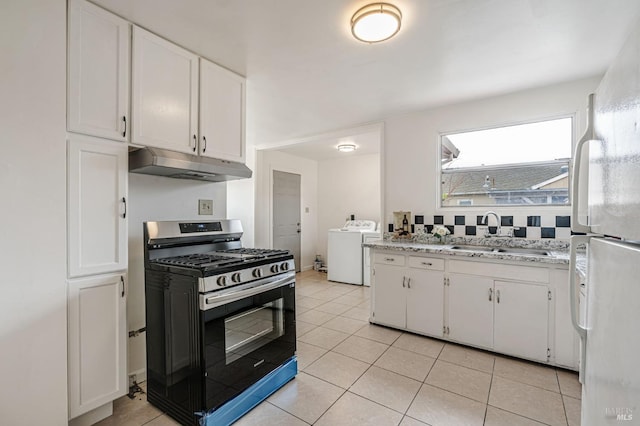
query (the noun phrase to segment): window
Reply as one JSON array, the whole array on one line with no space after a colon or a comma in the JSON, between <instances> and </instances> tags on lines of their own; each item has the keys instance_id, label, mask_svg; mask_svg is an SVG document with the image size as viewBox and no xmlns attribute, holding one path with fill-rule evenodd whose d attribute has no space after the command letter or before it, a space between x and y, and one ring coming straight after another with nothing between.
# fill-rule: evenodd
<instances>
[{"instance_id":1,"label":"window","mask_svg":"<svg viewBox=\"0 0 640 426\"><path fill-rule=\"evenodd\" d=\"M461 206L532 205L569 205L569 161L571 156L572 136L572 118L568 117L553 120L467 132L442 135L440 140L441 166L440 194L442 207Z\"/></svg>"}]
</instances>

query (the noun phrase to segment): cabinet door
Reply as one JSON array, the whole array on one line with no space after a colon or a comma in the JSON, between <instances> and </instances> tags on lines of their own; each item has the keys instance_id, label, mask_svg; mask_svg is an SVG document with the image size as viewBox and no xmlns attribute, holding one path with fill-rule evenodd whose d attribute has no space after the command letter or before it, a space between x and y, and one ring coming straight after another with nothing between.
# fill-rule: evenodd
<instances>
[{"instance_id":1,"label":"cabinet door","mask_svg":"<svg viewBox=\"0 0 640 426\"><path fill-rule=\"evenodd\" d=\"M92 4L82 0L70 0L69 5L69 32L68 130L121 141L127 141L129 113L129 68L130 46L130 23Z\"/></svg>"},{"instance_id":2,"label":"cabinet door","mask_svg":"<svg viewBox=\"0 0 640 426\"><path fill-rule=\"evenodd\" d=\"M521 283L496 281L495 288L494 349L499 352L531 359L547 362L548 336L548 325L549 299L547 286Z\"/></svg>"},{"instance_id":3,"label":"cabinet door","mask_svg":"<svg viewBox=\"0 0 640 426\"><path fill-rule=\"evenodd\" d=\"M200 58L200 95L199 116L200 136L199 151L200 155L237 162L245 162L245 79L207 60Z\"/></svg>"},{"instance_id":4,"label":"cabinet door","mask_svg":"<svg viewBox=\"0 0 640 426\"><path fill-rule=\"evenodd\" d=\"M404 275L405 268L400 267L376 264L374 268L374 321L381 324L403 328L405 328L406 322L406 281Z\"/></svg>"},{"instance_id":5,"label":"cabinet door","mask_svg":"<svg viewBox=\"0 0 640 426\"><path fill-rule=\"evenodd\" d=\"M443 333L444 299L444 273L440 272L424 270L417 270L411 269L407 281L407 300L406 305L407 329L435 336L441 337Z\"/></svg>"},{"instance_id":6,"label":"cabinet door","mask_svg":"<svg viewBox=\"0 0 640 426\"><path fill-rule=\"evenodd\" d=\"M551 306L555 305L555 332L554 359L557 364L571 368L578 369L579 347L579 337L572 324L570 309L570 300L572 296L578 301L578 295L571 295L569 289L569 270L553 270L551 273L551 285L555 290L555 295L554 302ZM576 272L578 281L579 282L580 277L578 272Z\"/></svg>"},{"instance_id":7,"label":"cabinet door","mask_svg":"<svg viewBox=\"0 0 640 426\"><path fill-rule=\"evenodd\" d=\"M197 153L197 133L198 57L190 52L138 27L133 27L133 60L132 71L133 85L132 104L133 112L132 142L141 145L169 149L193 154Z\"/></svg>"},{"instance_id":8,"label":"cabinet door","mask_svg":"<svg viewBox=\"0 0 640 426\"><path fill-rule=\"evenodd\" d=\"M127 180L127 145L79 135L70 134L68 145L68 223L69 277L74 277L123 270L127 268L127 239L126 202Z\"/></svg>"},{"instance_id":9,"label":"cabinet door","mask_svg":"<svg viewBox=\"0 0 640 426\"><path fill-rule=\"evenodd\" d=\"M448 316L449 338L456 341L490 349L493 345L493 280L490 278L458 274L450 274L448 290Z\"/></svg>"},{"instance_id":10,"label":"cabinet door","mask_svg":"<svg viewBox=\"0 0 640 426\"><path fill-rule=\"evenodd\" d=\"M126 347L126 296L124 275L116 274L68 281L68 340L69 418L74 418L109 402L125 394L127 390Z\"/></svg>"}]
</instances>

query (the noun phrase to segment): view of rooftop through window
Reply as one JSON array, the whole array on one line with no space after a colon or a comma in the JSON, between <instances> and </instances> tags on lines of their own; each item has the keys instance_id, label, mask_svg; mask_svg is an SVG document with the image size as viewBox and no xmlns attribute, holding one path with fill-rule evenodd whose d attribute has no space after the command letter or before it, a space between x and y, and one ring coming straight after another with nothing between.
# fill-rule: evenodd
<instances>
[{"instance_id":1,"label":"view of rooftop through window","mask_svg":"<svg viewBox=\"0 0 640 426\"><path fill-rule=\"evenodd\" d=\"M468 132L448 134L441 137L441 206L542 205L569 205L568 178L568 168L572 144L572 118L568 117L553 120Z\"/></svg>"}]
</instances>

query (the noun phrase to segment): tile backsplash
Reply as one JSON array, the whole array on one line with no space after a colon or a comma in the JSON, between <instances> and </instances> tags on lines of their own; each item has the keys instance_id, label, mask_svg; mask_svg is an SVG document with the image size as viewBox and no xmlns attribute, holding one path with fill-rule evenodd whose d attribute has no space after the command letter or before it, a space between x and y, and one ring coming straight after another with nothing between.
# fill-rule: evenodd
<instances>
[{"instance_id":1,"label":"tile backsplash","mask_svg":"<svg viewBox=\"0 0 640 426\"><path fill-rule=\"evenodd\" d=\"M503 234L512 231L514 238L537 239L557 239L568 240L573 233L570 228L570 216L550 215L506 215L501 217L501 225ZM482 223L483 215L435 215L431 216L420 214L415 214L411 226L412 233L430 233L435 225L446 226L453 236L484 236L488 228L490 233L495 233L497 229L496 219L492 215L488 219L490 226ZM388 231L393 232L393 224L388 224Z\"/></svg>"}]
</instances>

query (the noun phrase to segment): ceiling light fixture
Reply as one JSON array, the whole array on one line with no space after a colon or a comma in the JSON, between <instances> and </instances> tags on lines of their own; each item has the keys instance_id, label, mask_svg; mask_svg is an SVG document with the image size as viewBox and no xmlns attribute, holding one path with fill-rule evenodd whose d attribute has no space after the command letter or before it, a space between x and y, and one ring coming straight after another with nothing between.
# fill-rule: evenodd
<instances>
[{"instance_id":1,"label":"ceiling light fixture","mask_svg":"<svg viewBox=\"0 0 640 426\"><path fill-rule=\"evenodd\" d=\"M351 19L351 30L355 38L363 42L372 43L380 42L388 39L392 37L400 30L402 15L399 9L394 5L387 3L372 3L361 8L355 12Z\"/></svg>"},{"instance_id":2,"label":"ceiling light fixture","mask_svg":"<svg viewBox=\"0 0 640 426\"><path fill-rule=\"evenodd\" d=\"M337 147L337 149L341 152L352 152L356 150L357 148L357 146L355 144L351 143L345 143L343 144L339 144Z\"/></svg>"}]
</instances>

